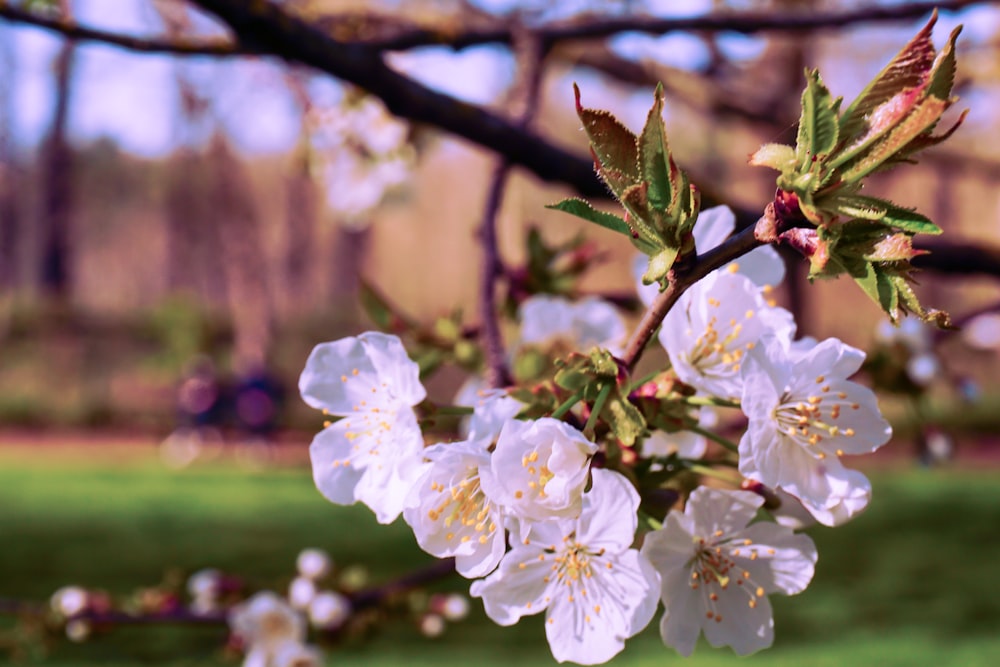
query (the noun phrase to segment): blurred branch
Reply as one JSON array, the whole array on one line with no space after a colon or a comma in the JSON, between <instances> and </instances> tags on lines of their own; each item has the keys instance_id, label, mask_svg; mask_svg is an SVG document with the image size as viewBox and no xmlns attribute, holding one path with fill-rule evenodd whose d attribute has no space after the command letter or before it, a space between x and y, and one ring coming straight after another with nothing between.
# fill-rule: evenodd
<instances>
[{"instance_id":1,"label":"blurred branch","mask_svg":"<svg viewBox=\"0 0 1000 667\"><path fill-rule=\"evenodd\" d=\"M916 268L936 271L953 275L980 275L1000 278L1000 248L977 243L946 241L938 238L931 240L925 240L914 243L915 249L931 251L929 255L921 255L912 259L912 265Z\"/></svg>"},{"instance_id":2,"label":"blurred branch","mask_svg":"<svg viewBox=\"0 0 1000 667\"><path fill-rule=\"evenodd\" d=\"M594 175L592 161L555 146L533 132L525 130L497 114L437 92L393 70L384 63L378 50L365 45L337 42L311 24L270 3L247 3L240 0L192 0L200 6L216 15L231 27L240 42L291 61L305 64L363 88L381 99L389 111L402 118L428 124L469 140L506 158L513 165L525 167L544 180L566 183L585 195L607 197L606 190Z\"/></svg>"},{"instance_id":3,"label":"blurred branch","mask_svg":"<svg viewBox=\"0 0 1000 667\"><path fill-rule=\"evenodd\" d=\"M920 17L936 8L940 11L954 11L977 4L989 4L989 0L941 0L906 3L897 5L866 7L844 11L781 13L773 11L742 12L682 18L662 18L635 16L580 20L531 27L533 35L546 49L559 42L600 39L627 32L661 35L682 31L708 33L728 31L744 34L763 32L799 32L848 27L857 24L896 21ZM380 51L396 51L428 46L445 46L458 50L484 44L513 44L517 25L464 30L449 25L439 28L412 27L396 19L355 12L323 17L313 24L317 30L337 35L336 40L342 43L362 44ZM49 18L33 12L9 6L5 0L0 0L0 18L51 30L76 39L102 42L137 52L210 56L255 55L262 50L246 44L217 40L212 41L142 38L86 27L58 18ZM212 12L214 3L191 0ZM265 7L253 8L252 3L244 9L249 13L256 10L268 13Z\"/></svg>"},{"instance_id":4,"label":"blurred branch","mask_svg":"<svg viewBox=\"0 0 1000 667\"><path fill-rule=\"evenodd\" d=\"M684 31L708 33L725 31L746 34L762 32L797 32L846 27L856 24L895 21L921 17L936 8L940 11L955 11L970 5L987 4L987 0L941 0L916 2L887 6L872 6L844 11L810 11L781 13L774 11L738 12L681 18L659 18L644 16L632 16L594 19L588 18L551 25L531 26L532 34L547 47L562 41L605 38L624 32L637 32L654 35ZM381 50L404 50L425 46L447 46L457 50L483 44L513 44L515 28L504 26L462 32L447 28L441 29L416 28L407 30L397 30L392 34L367 37L359 41ZM320 21L325 24L344 21L344 16L336 16Z\"/></svg>"},{"instance_id":5,"label":"blurred branch","mask_svg":"<svg viewBox=\"0 0 1000 667\"><path fill-rule=\"evenodd\" d=\"M498 317L496 298L496 281L504 272L500 259L496 232L497 220L511 166L510 160L503 156L496 166L491 180L487 203L479 233L479 238L483 248L484 256L480 287L480 315L485 352L487 385L493 388L503 387L511 383ZM528 129L538 109L546 54L546 50L532 34L526 31L519 40L520 80L515 87L514 94L522 96L523 100L515 100L515 105L520 102L521 109L514 113L518 129Z\"/></svg>"},{"instance_id":6,"label":"blurred branch","mask_svg":"<svg viewBox=\"0 0 1000 667\"><path fill-rule=\"evenodd\" d=\"M161 39L137 37L86 27L62 18L50 18L30 11L9 6L4 0L0 0L0 18L11 22L29 25L58 33L68 38L84 41L95 41L119 47L136 52L166 54L181 56L212 56L251 55L255 52L240 45L224 40L188 40L184 38Z\"/></svg>"}]
</instances>

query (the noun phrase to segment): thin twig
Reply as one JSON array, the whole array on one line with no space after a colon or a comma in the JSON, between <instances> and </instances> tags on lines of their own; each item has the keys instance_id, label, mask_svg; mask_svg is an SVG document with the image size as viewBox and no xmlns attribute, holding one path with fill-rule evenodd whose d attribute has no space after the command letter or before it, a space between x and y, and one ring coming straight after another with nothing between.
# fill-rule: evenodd
<instances>
[{"instance_id":1,"label":"thin twig","mask_svg":"<svg viewBox=\"0 0 1000 667\"><path fill-rule=\"evenodd\" d=\"M801 12L797 13L765 11L724 13L684 18L661 18L646 16L632 16L563 21L555 24L532 26L533 34L547 47L568 41L602 39L625 32L638 32L653 35L662 35L680 31L705 33L730 32L753 34L764 32L803 32L917 18L936 8L940 11L957 11L968 6L987 4L987 0L931 0L884 6L870 6L847 10ZM0 17L57 32L78 39L102 42L137 52L211 56L253 55L261 52L256 48L224 41L185 41L140 38L83 26L8 6L6 2L0 2ZM429 46L445 46L458 50L486 44L514 44L517 27L512 25L459 31L448 25L442 28L414 28L388 17L379 17L379 26L371 35L342 40L366 45L382 51L397 51ZM315 23L329 33L350 33L347 29L333 30L328 26L368 25L369 14L341 13L321 18Z\"/></svg>"},{"instance_id":2,"label":"thin twig","mask_svg":"<svg viewBox=\"0 0 1000 667\"><path fill-rule=\"evenodd\" d=\"M29 25L58 33L68 38L84 41L98 42L140 53L167 54L178 56L213 56L255 55L257 51L227 40L202 40L147 38L138 37L84 26L69 20L44 16L34 12L12 7L0 0L0 17L14 23Z\"/></svg>"},{"instance_id":3,"label":"thin twig","mask_svg":"<svg viewBox=\"0 0 1000 667\"><path fill-rule=\"evenodd\" d=\"M480 314L482 337L486 360L486 381L490 387L501 387L510 384L511 378L506 359L506 352L500 328L496 298L496 285L503 272L496 234L497 221L511 165L509 159L501 158L494 170L479 234L479 239L483 249L483 265L480 280ZM524 129L528 128L538 109L544 69L545 52L538 42L525 32L523 63L522 68L523 106L519 113L515 113L517 127Z\"/></svg>"}]
</instances>

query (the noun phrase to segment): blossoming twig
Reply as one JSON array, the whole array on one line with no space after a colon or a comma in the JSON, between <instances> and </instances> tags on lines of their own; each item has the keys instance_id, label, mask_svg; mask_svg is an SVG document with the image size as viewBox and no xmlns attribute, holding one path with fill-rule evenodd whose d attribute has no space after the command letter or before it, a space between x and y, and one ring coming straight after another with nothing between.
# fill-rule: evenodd
<instances>
[{"instance_id":1,"label":"blossoming twig","mask_svg":"<svg viewBox=\"0 0 1000 667\"><path fill-rule=\"evenodd\" d=\"M668 288L660 293L646 312L627 344L623 360L630 371L634 369L646 346L653 336L666 315L685 291L695 283L712 271L764 244L756 235L756 229L775 225L776 221L773 206L769 205L755 226L746 228L723 243L702 254L697 255L690 264L676 265L670 274Z\"/></svg>"}]
</instances>

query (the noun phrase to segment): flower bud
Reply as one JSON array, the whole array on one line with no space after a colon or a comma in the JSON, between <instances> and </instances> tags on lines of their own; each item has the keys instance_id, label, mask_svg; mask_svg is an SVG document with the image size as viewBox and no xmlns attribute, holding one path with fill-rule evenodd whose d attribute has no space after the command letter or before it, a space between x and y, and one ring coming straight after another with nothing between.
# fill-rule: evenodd
<instances>
[{"instance_id":1,"label":"flower bud","mask_svg":"<svg viewBox=\"0 0 1000 667\"><path fill-rule=\"evenodd\" d=\"M327 576L331 570L333 564L328 554L324 550L313 548L302 550L297 559L297 565L298 571L301 576L315 581Z\"/></svg>"},{"instance_id":2,"label":"flower bud","mask_svg":"<svg viewBox=\"0 0 1000 667\"><path fill-rule=\"evenodd\" d=\"M296 578L289 584L288 596L289 602L293 608L300 610L304 610L308 609L317 593L314 582L310 579L301 576Z\"/></svg>"},{"instance_id":3,"label":"flower bud","mask_svg":"<svg viewBox=\"0 0 1000 667\"><path fill-rule=\"evenodd\" d=\"M333 630L342 626L350 616L352 611L350 601L344 596L339 593L331 591L322 591L315 595L308 608L308 613L310 620L315 627L327 630Z\"/></svg>"},{"instance_id":4,"label":"flower bud","mask_svg":"<svg viewBox=\"0 0 1000 667\"><path fill-rule=\"evenodd\" d=\"M88 605L88 592L79 586L67 586L57 590L51 597L50 602L53 609L64 617L71 617L84 611Z\"/></svg>"},{"instance_id":5,"label":"flower bud","mask_svg":"<svg viewBox=\"0 0 1000 667\"><path fill-rule=\"evenodd\" d=\"M446 628L446 623L444 618L440 615L433 613L427 613L419 620L419 628L421 633L428 638L436 638L441 636L444 632Z\"/></svg>"}]
</instances>

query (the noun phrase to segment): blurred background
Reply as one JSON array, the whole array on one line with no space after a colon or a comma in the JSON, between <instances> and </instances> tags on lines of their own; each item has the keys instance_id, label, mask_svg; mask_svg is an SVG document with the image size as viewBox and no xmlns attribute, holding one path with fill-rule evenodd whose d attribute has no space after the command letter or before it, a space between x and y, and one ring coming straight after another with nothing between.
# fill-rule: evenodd
<instances>
[{"instance_id":1,"label":"blurred background","mask_svg":"<svg viewBox=\"0 0 1000 667\"><path fill-rule=\"evenodd\" d=\"M312 345L373 327L358 296L380 293L420 327L451 316L475 324L481 251L476 240L497 156L436 126L391 117L376 98L314 70L262 56L145 53L30 25L7 9L140 39L196 44L227 42L224 25L183 0L17 0L0 3L0 533L0 597L44 599L67 582L123 594L207 566L234 571L263 586L288 581L299 549L322 545L341 563L362 565L372 581L425 561L404 528L378 528L366 513L325 504L310 484L306 448L323 419L297 399L296 380ZM778 602L778 648L754 660L793 664L920 664L991 665L1000 652L1000 579L989 564L1000 554L1000 390L1000 23L1000 4L944 1L934 36L939 47L959 23L957 95L970 116L951 139L910 166L877 177L869 193L917 208L945 229L916 276L922 302L951 312L962 331L941 333L910 324L896 331L852 282L806 283L804 262L788 254L789 275L777 298L795 313L801 335L835 336L869 351L868 380L878 387L898 437L868 465L876 488L872 510L844 529L815 532L822 559L815 586L800 599ZM642 126L657 80L665 83L667 127L674 156L711 201L759 212L774 193L774 173L747 166L747 156L766 141L793 142L805 67L818 67L831 91L849 100L926 22L930 10L889 21L883 15L917 3L683 0L542 2L508 0L288 1L276 3L345 40L402 26L440 32L444 44L387 53L391 67L448 96L507 115L516 113L522 55L504 43L450 48L447 37L469 30L653 17L731 16L734 28L647 34L628 30L606 38L560 42L545 59L533 128L549 142L582 157L588 148L573 106L572 83L580 85L585 106L610 110L634 130ZM600 261L572 288L575 294L632 295L632 247L625 240L543 207L575 192L514 169L499 210L500 253L512 272L528 262L527 231L536 228L548 245L564 244L580 234L600 248ZM11 615L0 617L0 659L72 664L102 661L216 664L227 660L218 629L119 628L81 647L49 641ZM538 623L510 631L492 627L474 606L473 617L433 645L412 622L376 628L380 643L341 637L330 662L437 664L484 658L492 644L538 663L549 660ZM741 30L740 16L807 16L854 12L852 20L813 29ZM652 629L618 660L624 665L671 659ZM465 374L447 363L430 388L446 401ZM697 664L731 663L732 657L702 649Z\"/></svg>"}]
</instances>

